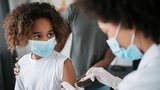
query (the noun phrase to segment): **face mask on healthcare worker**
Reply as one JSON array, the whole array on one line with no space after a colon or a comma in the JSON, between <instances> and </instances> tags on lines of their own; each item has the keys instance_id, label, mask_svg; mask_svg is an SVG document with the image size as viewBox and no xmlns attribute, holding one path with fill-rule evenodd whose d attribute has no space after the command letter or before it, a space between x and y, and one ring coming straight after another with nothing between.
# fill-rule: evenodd
<instances>
[{"instance_id":1,"label":"face mask on healthcare worker","mask_svg":"<svg viewBox=\"0 0 160 90\"><path fill-rule=\"evenodd\" d=\"M115 36L111 38L108 40L107 41L107 42L113 53L115 55L120 58L127 60L134 60L141 59L143 55L142 54L139 49L138 49L134 43L135 34L132 35L131 43L129 47L127 49L120 47L120 46L117 40L116 39L117 36L120 29L121 25L122 22L120 22L116 30L116 32Z\"/></svg>"},{"instance_id":2,"label":"face mask on healthcare worker","mask_svg":"<svg viewBox=\"0 0 160 90\"><path fill-rule=\"evenodd\" d=\"M34 53L39 56L44 57L49 55L53 50L56 44L56 41L54 36L53 38L52 38L47 41L43 41L29 40L29 44L27 45L28 49L29 49Z\"/></svg>"}]
</instances>

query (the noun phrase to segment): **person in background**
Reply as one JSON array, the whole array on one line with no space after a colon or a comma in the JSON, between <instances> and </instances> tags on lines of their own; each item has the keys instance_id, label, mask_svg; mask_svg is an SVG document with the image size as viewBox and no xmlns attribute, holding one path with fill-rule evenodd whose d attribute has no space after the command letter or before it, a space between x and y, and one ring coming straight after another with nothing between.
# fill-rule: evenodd
<instances>
[{"instance_id":1,"label":"person in background","mask_svg":"<svg viewBox=\"0 0 160 90\"><path fill-rule=\"evenodd\" d=\"M57 11L56 11L54 6L47 3L42 3L34 2L36 3L31 3L21 4L21 5L17 7L8 14L4 22L4 26L7 43L10 50L12 53L15 49L17 45L19 48L27 46L27 48L31 50L32 52L20 58L18 62L21 71L17 77L16 78L15 90L60 90L64 87L61 87L61 82L67 82L70 86L74 88L76 80L74 69L70 59L67 57L53 50L57 42L57 44L64 42L64 41L67 36L67 27L64 21ZM69 89L63 88L66 90L71 90Z\"/></svg>"},{"instance_id":2,"label":"person in background","mask_svg":"<svg viewBox=\"0 0 160 90\"><path fill-rule=\"evenodd\" d=\"M95 66L103 67L104 69L108 69L107 68L113 60L115 56L113 54L108 46L106 42L107 37L100 29L96 20L92 19L90 19L83 14L75 5L75 3L74 3L70 5L63 11L62 16L63 18L66 22L69 28L70 32L73 36L72 37L72 44L71 48L70 57L72 59L72 63L74 67L76 75L77 81L77 82L83 77L84 77L87 70L92 67ZM107 86L105 86L99 82L98 81L92 82L89 80L87 80L87 81L79 83L76 83L80 86L84 86L85 90L109 90L111 89Z\"/></svg>"},{"instance_id":3,"label":"person in background","mask_svg":"<svg viewBox=\"0 0 160 90\"><path fill-rule=\"evenodd\" d=\"M159 2L158 4L156 0L78 0L77 4L87 15L92 16L92 17L97 19L98 21L99 26L103 32L107 35L109 39L108 38L107 42L110 47L112 51L116 56L124 59L129 60L141 59L138 69L132 72L123 78L123 80L119 78L112 75L101 67L93 67L88 70L86 74L87 76L89 75L93 75L90 80L94 81L94 76L99 81L104 84L113 88L116 90L160 90L160 84L159 86L160 80L159 76L160 74L160 67L159 69L160 63L160 25L159 27L160 21L160 15Z\"/></svg>"}]
</instances>

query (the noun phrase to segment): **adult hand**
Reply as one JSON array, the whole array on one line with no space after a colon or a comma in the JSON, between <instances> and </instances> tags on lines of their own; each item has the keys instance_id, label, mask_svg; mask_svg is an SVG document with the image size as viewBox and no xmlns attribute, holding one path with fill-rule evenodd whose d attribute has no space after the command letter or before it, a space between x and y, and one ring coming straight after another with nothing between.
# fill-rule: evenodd
<instances>
[{"instance_id":1,"label":"adult hand","mask_svg":"<svg viewBox=\"0 0 160 90\"><path fill-rule=\"evenodd\" d=\"M75 85L75 87L74 87L70 84L67 82L64 81L60 84L64 87L60 89L63 90L86 90L84 88L77 86L76 82Z\"/></svg>"},{"instance_id":2,"label":"adult hand","mask_svg":"<svg viewBox=\"0 0 160 90\"><path fill-rule=\"evenodd\" d=\"M23 56L19 56L21 57L16 58L17 62L15 63L14 72L15 76L19 76L18 75L20 71L20 66L18 64L18 60Z\"/></svg>"},{"instance_id":3,"label":"adult hand","mask_svg":"<svg viewBox=\"0 0 160 90\"><path fill-rule=\"evenodd\" d=\"M84 86L86 83L90 82L90 79L88 79L82 82L79 82L80 79L86 76L86 74L83 74L83 75L79 77L76 81L77 85L80 87Z\"/></svg>"},{"instance_id":4,"label":"adult hand","mask_svg":"<svg viewBox=\"0 0 160 90\"><path fill-rule=\"evenodd\" d=\"M93 67L91 68L87 71L86 76L90 75L91 74L95 75L92 77L90 77L91 81L94 81L95 77L96 77L98 81L102 83L115 89L116 89L119 83L122 79L121 79L118 77L116 77L112 75L103 68L101 67Z\"/></svg>"}]
</instances>

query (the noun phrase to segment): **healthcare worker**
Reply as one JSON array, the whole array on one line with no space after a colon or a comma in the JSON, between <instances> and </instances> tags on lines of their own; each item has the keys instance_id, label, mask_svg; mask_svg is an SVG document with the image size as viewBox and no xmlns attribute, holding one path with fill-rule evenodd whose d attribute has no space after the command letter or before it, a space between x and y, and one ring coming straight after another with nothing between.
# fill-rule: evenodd
<instances>
[{"instance_id":1,"label":"healthcare worker","mask_svg":"<svg viewBox=\"0 0 160 90\"><path fill-rule=\"evenodd\" d=\"M160 90L160 35L160 11L159 6L160 8L159 2L158 4L156 0L79 0L77 3L87 15L91 16L97 19L98 21L99 26L101 30L110 38L106 41L110 47L112 51L117 57L129 60L141 59L141 61L137 70L133 72L132 72L123 78L123 80L117 77L112 75L104 69L100 67L93 67L89 69L86 75L89 76L91 75L93 77L90 77L92 81L94 81L94 77L100 81L100 82L113 88L117 90Z\"/></svg>"}]
</instances>

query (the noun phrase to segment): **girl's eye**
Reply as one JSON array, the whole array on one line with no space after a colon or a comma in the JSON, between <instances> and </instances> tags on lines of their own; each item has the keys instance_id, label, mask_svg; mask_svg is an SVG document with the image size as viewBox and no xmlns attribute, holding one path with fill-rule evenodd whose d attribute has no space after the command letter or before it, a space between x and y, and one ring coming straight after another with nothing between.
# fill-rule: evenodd
<instances>
[{"instance_id":1,"label":"girl's eye","mask_svg":"<svg viewBox=\"0 0 160 90\"><path fill-rule=\"evenodd\" d=\"M49 33L48 36L49 37L53 37L53 33Z\"/></svg>"},{"instance_id":2,"label":"girl's eye","mask_svg":"<svg viewBox=\"0 0 160 90\"><path fill-rule=\"evenodd\" d=\"M40 35L36 35L35 37L34 35L34 38L39 39L40 37Z\"/></svg>"}]
</instances>

